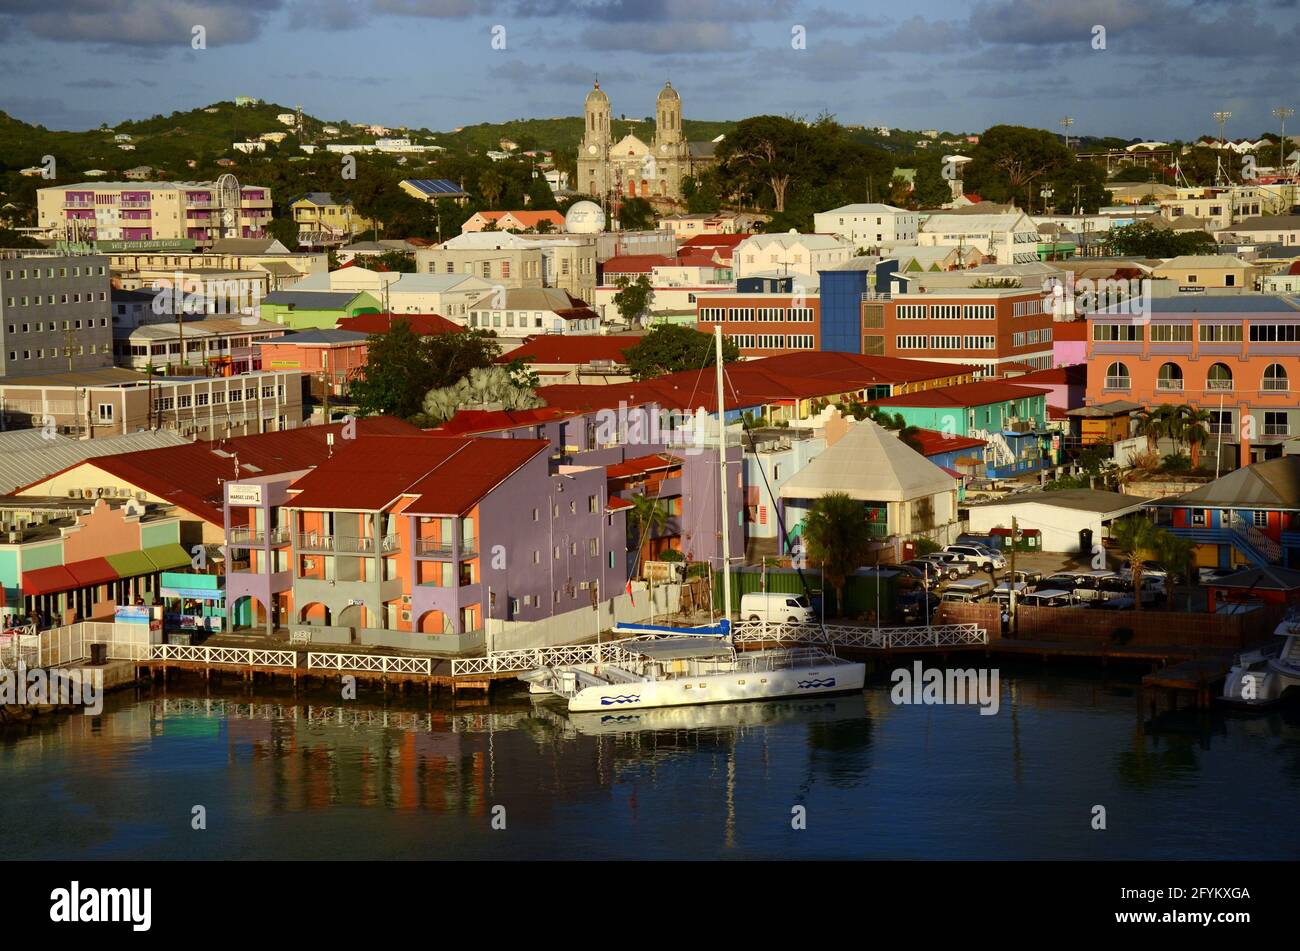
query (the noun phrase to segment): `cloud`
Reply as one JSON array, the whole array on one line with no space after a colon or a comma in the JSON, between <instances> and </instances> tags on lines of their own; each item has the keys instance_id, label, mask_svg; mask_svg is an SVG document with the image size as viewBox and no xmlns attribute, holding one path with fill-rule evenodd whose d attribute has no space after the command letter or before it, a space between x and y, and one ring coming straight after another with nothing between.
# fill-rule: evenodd
<instances>
[{"instance_id":1,"label":"cloud","mask_svg":"<svg viewBox=\"0 0 1300 951\"><path fill-rule=\"evenodd\" d=\"M376 13L416 17L426 17L440 19L458 19L478 15L489 15L498 4L476 0L373 0L373 8Z\"/></svg>"},{"instance_id":2,"label":"cloud","mask_svg":"<svg viewBox=\"0 0 1300 951\"><path fill-rule=\"evenodd\" d=\"M513 8L516 15L539 17L568 17L581 21L595 20L610 23L711 23L717 25L798 18L793 16L794 4L788 0L691 0L567 0L518 0Z\"/></svg>"},{"instance_id":3,"label":"cloud","mask_svg":"<svg viewBox=\"0 0 1300 951\"><path fill-rule=\"evenodd\" d=\"M204 27L208 48L250 42L261 35L265 20L282 6L282 0L96 0L92 4L70 0L6 0L5 8L0 14L0 33L24 32L35 37L61 42L81 42L118 46L190 48L195 26Z\"/></svg>"},{"instance_id":4,"label":"cloud","mask_svg":"<svg viewBox=\"0 0 1300 951\"><path fill-rule=\"evenodd\" d=\"M734 52L749 46L749 40L731 25L723 23L699 22L686 31L676 24L646 24L635 27L619 24L592 26L582 32L581 40L590 49L608 51L628 51L655 54Z\"/></svg>"}]
</instances>

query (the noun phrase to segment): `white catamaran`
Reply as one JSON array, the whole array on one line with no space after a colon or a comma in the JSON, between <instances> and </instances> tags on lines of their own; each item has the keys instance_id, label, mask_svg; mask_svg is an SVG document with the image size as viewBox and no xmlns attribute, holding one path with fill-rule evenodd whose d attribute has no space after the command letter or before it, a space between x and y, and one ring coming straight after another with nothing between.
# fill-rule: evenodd
<instances>
[{"instance_id":1,"label":"white catamaran","mask_svg":"<svg viewBox=\"0 0 1300 951\"><path fill-rule=\"evenodd\" d=\"M609 662L540 668L520 675L534 693L548 693L567 699L570 712L624 710L787 698L861 691L865 683L865 665L841 659L815 646L737 651L729 618L732 594L730 558L722 346L721 327L715 327L715 337L723 594L724 616L716 626L682 628L616 624L615 631L639 635L607 644Z\"/></svg>"}]
</instances>

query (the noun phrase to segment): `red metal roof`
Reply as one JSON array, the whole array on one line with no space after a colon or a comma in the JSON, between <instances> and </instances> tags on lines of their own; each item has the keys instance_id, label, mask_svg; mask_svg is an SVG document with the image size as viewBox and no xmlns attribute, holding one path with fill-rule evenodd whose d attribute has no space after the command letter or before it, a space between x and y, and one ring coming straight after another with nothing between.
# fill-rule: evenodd
<instances>
[{"instance_id":1,"label":"red metal roof","mask_svg":"<svg viewBox=\"0 0 1300 951\"><path fill-rule=\"evenodd\" d=\"M786 403L856 391L872 386L938 379L974 372L974 367L844 353L813 351L805 353L780 354L756 360L733 362L726 367L725 404L732 409ZM622 403L632 406L655 404L665 408L717 412L712 370L704 369L670 374L639 382L607 384L557 384L538 388L537 392L550 407L581 411L617 408Z\"/></svg>"},{"instance_id":2,"label":"red metal roof","mask_svg":"<svg viewBox=\"0 0 1300 951\"><path fill-rule=\"evenodd\" d=\"M919 427L912 435L912 440L921 447L921 453L926 456L937 455L943 453L985 446L985 441L971 437L949 434Z\"/></svg>"},{"instance_id":3,"label":"red metal roof","mask_svg":"<svg viewBox=\"0 0 1300 951\"><path fill-rule=\"evenodd\" d=\"M1034 395L1046 395L1050 390L1035 387L1016 385L1000 380L984 380L969 383L937 388L870 401L875 405L882 406L924 407L960 407L977 406L1023 398Z\"/></svg>"},{"instance_id":4,"label":"red metal roof","mask_svg":"<svg viewBox=\"0 0 1300 951\"><path fill-rule=\"evenodd\" d=\"M1084 386L1087 381L1087 364L1071 364L1044 369L1021 375L1006 378L1006 382L1017 384L1067 385Z\"/></svg>"},{"instance_id":5,"label":"red metal roof","mask_svg":"<svg viewBox=\"0 0 1300 951\"><path fill-rule=\"evenodd\" d=\"M404 511L416 515L462 515L533 456L550 450L546 440L457 437L423 434L413 436L380 436L355 441L294 483L290 506L299 508L379 511L388 508L404 495L417 497Z\"/></svg>"},{"instance_id":6,"label":"red metal roof","mask_svg":"<svg viewBox=\"0 0 1300 951\"><path fill-rule=\"evenodd\" d=\"M451 419L433 431L440 435L462 436L510 430L566 418L575 414L568 411L544 407L532 409L509 411L461 410Z\"/></svg>"},{"instance_id":7,"label":"red metal roof","mask_svg":"<svg viewBox=\"0 0 1300 951\"><path fill-rule=\"evenodd\" d=\"M419 336L426 336L447 333L465 332L466 328L436 314L411 314L367 313L341 318L336 322L336 329L340 329L369 334L380 334L389 332L394 322L405 321L413 333Z\"/></svg>"},{"instance_id":8,"label":"red metal roof","mask_svg":"<svg viewBox=\"0 0 1300 951\"><path fill-rule=\"evenodd\" d=\"M737 233L735 234L712 234L696 235L682 242L679 248L734 248L740 243L753 235L749 233Z\"/></svg>"},{"instance_id":9,"label":"red metal roof","mask_svg":"<svg viewBox=\"0 0 1300 951\"><path fill-rule=\"evenodd\" d=\"M682 460L678 457L665 454L656 453L625 460L621 463L609 465L606 470L608 478L623 478L671 468L681 465Z\"/></svg>"},{"instance_id":10,"label":"red metal roof","mask_svg":"<svg viewBox=\"0 0 1300 951\"><path fill-rule=\"evenodd\" d=\"M650 273L655 266L672 266L677 264L677 259L671 256L647 254L632 255L620 255L607 259L602 266L603 273L609 274L626 273Z\"/></svg>"},{"instance_id":11,"label":"red metal roof","mask_svg":"<svg viewBox=\"0 0 1300 951\"><path fill-rule=\"evenodd\" d=\"M498 358L498 363L508 363L518 359L531 363L546 364L580 365L599 360L607 360L622 365L626 364L625 351L641 342L642 337L634 335L580 335L570 336L551 334L544 334L532 338L519 347Z\"/></svg>"},{"instance_id":12,"label":"red metal roof","mask_svg":"<svg viewBox=\"0 0 1300 951\"><path fill-rule=\"evenodd\" d=\"M237 458L241 477L282 473L317 466L328 458L327 434L334 433L337 442L367 445L371 437L389 434L422 434L418 428L393 417L372 417L356 420L356 440L338 440L345 423L308 427L214 441L199 441L184 445L89 459L60 471L65 472L80 466L94 466L134 486L198 516L215 525L223 527L224 483L236 478L235 463ZM55 473L24 488L36 487L62 473Z\"/></svg>"},{"instance_id":13,"label":"red metal roof","mask_svg":"<svg viewBox=\"0 0 1300 951\"><path fill-rule=\"evenodd\" d=\"M617 496L610 496L605 507L609 511L616 511L633 507L633 503L630 501Z\"/></svg>"},{"instance_id":14,"label":"red metal roof","mask_svg":"<svg viewBox=\"0 0 1300 951\"><path fill-rule=\"evenodd\" d=\"M1088 320L1077 320L1076 321L1058 322L1054 323L1052 327L1053 341L1083 341L1087 339Z\"/></svg>"}]
</instances>

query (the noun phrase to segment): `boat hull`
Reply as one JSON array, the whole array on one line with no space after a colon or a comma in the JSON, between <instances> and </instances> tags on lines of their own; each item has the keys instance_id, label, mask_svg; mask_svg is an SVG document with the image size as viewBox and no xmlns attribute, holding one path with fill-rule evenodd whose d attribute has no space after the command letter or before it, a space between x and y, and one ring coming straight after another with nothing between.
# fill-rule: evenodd
<instances>
[{"instance_id":1,"label":"boat hull","mask_svg":"<svg viewBox=\"0 0 1300 951\"><path fill-rule=\"evenodd\" d=\"M755 672L728 672L666 679L616 683L585 687L569 698L569 710L573 712L609 711L623 709L638 709L768 700L782 698L840 694L862 690L865 682L865 665L856 663L836 663L815 666Z\"/></svg>"}]
</instances>

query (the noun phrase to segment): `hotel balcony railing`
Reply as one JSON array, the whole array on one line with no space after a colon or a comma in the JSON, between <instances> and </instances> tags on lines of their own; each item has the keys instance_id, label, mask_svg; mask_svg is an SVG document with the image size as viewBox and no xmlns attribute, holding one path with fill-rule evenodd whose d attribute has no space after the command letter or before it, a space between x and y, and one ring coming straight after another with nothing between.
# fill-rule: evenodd
<instances>
[{"instance_id":1,"label":"hotel balcony railing","mask_svg":"<svg viewBox=\"0 0 1300 951\"><path fill-rule=\"evenodd\" d=\"M1265 379L1261 381L1261 391L1266 392L1289 392L1289 380L1281 379Z\"/></svg>"},{"instance_id":2,"label":"hotel balcony railing","mask_svg":"<svg viewBox=\"0 0 1300 951\"><path fill-rule=\"evenodd\" d=\"M1184 388L1184 380L1165 379L1157 380L1156 388L1159 390L1182 391Z\"/></svg>"},{"instance_id":3,"label":"hotel balcony railing","mask_svg":"<svg viewBox=\"0 0 1300 951\"><path fill-rule=\"evenodd\" d=\"M187 198L184 204L188 207L212 207L214 203L211 198Z\"/></svg>"},{"instance_id":4,"label":"hotel balcony railing","mask_svg":"<svg viewBox=\"0 0 1300 951\"><path fill-rule=\"evenodd\" d=\"M368 536L359 537L312 533L297 535L295 547L303 551L326 551L347 554L367 554L376 552L376 538ZM379 551L383 553L392 553L400 550L400 535L384 535L378 539Z\"/></svg>"},{"instance_id":5,"label":"hotel balcony railing","mask_svg":"<svg viewBox=\"0 0 1300 951\"><path fill-rule=\"evenodd\" d=\"M1206 390L1211 391L1231 391L1233 388L1233 380L1206 380Z\"/></svg>"},{"instance_id":6,"label":"hotel balcony railing","mask_svg":"<svg viewBox=\"0 0 1300 951\"><path fill-rule=\"evenodd\" d=\"M93 201L68 199L64 203L64 208L95 208L97 204Z\"/></svg>"},{"instance_id":7,"label":"hotel balcony railing","mask_svg":"<svg viewBox=\"0 0 1300 951\"><path fill-rule=\"evenodd\" d=\"M1263 427L1263 435L1273 437L1284 437L1289 436L1289 423L1271 424L1265 423Z\"/></svg>"},{"instance_id":8,"label":"hotel balcony railing","mask_svg":"<svg viewBox=\"0 0 1300 951\"><path fill-rule=\"evenodd\" d=\"M242 545L261 546L267 542L267 532L247 526L236 526L231 529L228 538L229 544L236 545ZM280 545L287 544L291 537L291 533L288 529L276 528L269 533L269 540L272 545Z\"/></svg>"},{"instance_id":9,"label":"hotel balcony railing","mask_svg":"<svg viewBox=\"0 0 1300 951\"><path fill-rule=\"evenodd\" d=\"M1110 390L1127 390L1131 388L1131 377L1107 377L1104 384L1104 388Z\"/></svg>"},{"instance_id":10,"label":"hotel balcony railing","mask_svg":"<svg viewBox=\"0 0 1300 951\"><path fill-rule=\"evenodd\" d=\"M121 208L136 209L146 209L150 207L150 202L148 199L142 200L128 200L124 199L119 201L117 206Z\"/></svg>"},{"instance_id":11,"label":"hotel balcony railing","mask_svg":"<svg viewBox=\"0 0 1300 951\"><path fill-rule=\"evenodd\" d=\"M416 544L416 556L425 557L450 559L454 556L451 543L433 539L417 539ZM476 556L478 552L478 540L461 541L459 551L460 557L464 558Z\"/></svg>"}]
</instances>

